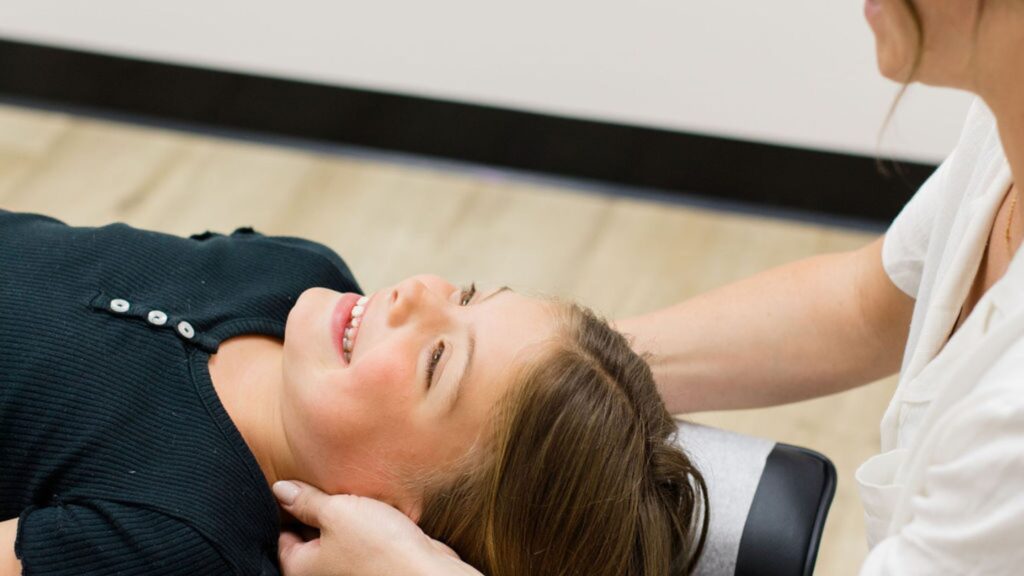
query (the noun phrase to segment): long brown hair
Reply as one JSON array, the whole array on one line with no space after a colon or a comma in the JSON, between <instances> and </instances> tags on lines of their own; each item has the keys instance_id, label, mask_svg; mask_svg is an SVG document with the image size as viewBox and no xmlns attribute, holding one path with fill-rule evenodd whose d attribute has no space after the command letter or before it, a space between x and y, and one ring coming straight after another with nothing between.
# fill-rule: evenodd
<instances>
[{"instance_id":1,"label":"long brown hair","mask_svg":"<svg viewBox=\"0 0 1024 576\"><path fill-rule=\"evenodd\" d=\"M649 576L689 574L702 551L708 523L707 492L703 477L675 442L676 424L658 394L648 364L631 349L626 339L588 310L572 304L557 304L563 327L561 335L516 376L517 384L500 405L486 450L454 478L426 492L420 524L426 533L450 545L462 558L489 576L548 576L579 574L590 576Z\"/></svg>"}]
</instances>

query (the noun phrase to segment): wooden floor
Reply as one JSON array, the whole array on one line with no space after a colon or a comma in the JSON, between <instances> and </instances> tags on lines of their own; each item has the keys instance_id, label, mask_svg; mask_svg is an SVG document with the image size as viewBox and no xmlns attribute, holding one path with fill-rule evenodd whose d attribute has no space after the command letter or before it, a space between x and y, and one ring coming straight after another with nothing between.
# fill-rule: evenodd
<instances>
[{"instance_id":1,"label":"wooden floor","mask_svg":"<svg viewBox=\"0 0 1024 576\"><path fill-rule=\"evenodd\" d=\"M98 225L120 220L135 226L184 235L209 230L225 232L250 225L265 233L304 236L331 246L346 259L367 291L420 272L438 273L455 281L502 282L522 290L573 296L612 318L654 309L779 264L823 252L851 249L870 242L874 235L861 232L548 186L491 171L447 169L245 142L0 105L0 209L47 213L75 225ZM866 552L862 515L852 476L857 465L878 449L878 423L896 382L891 379L845 394L775 409L697 415L694 420L820 450L834 460L841 478L819 557L817 573L832 576L854 575Z\"/></svg>"}]
</instances>

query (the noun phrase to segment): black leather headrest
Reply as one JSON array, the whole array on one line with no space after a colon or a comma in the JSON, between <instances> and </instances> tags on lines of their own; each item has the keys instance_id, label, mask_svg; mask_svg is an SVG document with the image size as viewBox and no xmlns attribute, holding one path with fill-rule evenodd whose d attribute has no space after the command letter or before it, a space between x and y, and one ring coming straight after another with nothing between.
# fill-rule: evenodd
<instances>
[{"instance_id":1,"label":"black leather headrest","mask_svg":"<svg viewBox=\"0 0 1024 576\"><path fill-rule=\"evenodd\" d=\"M705 552L697 568L698 576L808 576L812 574L825 521L836 487L835 466L824 456L811 450L758 438L680 421L678 440L702 472L708 485L710 504L709 530Z\"/></svg>"}]
</instances>

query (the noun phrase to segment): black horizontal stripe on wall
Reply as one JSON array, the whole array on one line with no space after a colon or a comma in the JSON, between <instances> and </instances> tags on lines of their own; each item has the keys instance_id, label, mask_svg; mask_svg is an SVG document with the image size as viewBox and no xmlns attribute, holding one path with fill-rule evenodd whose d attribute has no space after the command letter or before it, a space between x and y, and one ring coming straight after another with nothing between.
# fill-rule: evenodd
<instances>
[{"instance_id":1,"label":"black horizontal stripe on wall","mask_svg":"<svg viewBox=\"0 0 1024 576\"><path fill-rule=\"evenodd\" d=\"M890 221L936 166L902 161L882 173L875 158L553 115L135 59L0 39L0 95L254 132L327 141L650 189L766 207L825 214L884 223Z\"/></svg>"}]
</instances>

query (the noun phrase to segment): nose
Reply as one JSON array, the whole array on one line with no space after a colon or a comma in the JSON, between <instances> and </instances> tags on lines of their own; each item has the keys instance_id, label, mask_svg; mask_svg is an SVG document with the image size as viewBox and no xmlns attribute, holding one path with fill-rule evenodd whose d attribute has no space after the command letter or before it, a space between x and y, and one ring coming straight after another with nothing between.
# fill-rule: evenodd
<instances>
[{"instance_id":1,"label":"nose","mask_svg":"<svg viewBox=\"0 0 1024 576\"><path fill-rule=\"evenodd\" d=\"M389 326L397 327L411 321L435 321L444 317L445 300L435 293L418 277L414 277L402 281L392 289L389 295L389 307L387 319Z\"/></svg>"}]
</instances>

